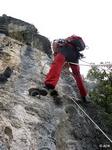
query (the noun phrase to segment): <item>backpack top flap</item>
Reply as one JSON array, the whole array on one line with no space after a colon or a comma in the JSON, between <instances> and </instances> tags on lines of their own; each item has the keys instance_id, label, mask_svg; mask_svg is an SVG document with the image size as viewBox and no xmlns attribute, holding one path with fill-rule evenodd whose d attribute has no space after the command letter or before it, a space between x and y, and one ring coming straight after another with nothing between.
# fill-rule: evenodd
<instances>
[{"instance_id":1,"label":"backpack top flap","mask_svg":"<svg viewBox=\"0 0 112 150\"><path fill-rule=\"evenodd\" d=\"M84 50L86 46L84 42L81 37L77 36L72 36L67 38L67 43L68 43L75 47L77 50L82 51Z\"/></svg>"}]
</instances>

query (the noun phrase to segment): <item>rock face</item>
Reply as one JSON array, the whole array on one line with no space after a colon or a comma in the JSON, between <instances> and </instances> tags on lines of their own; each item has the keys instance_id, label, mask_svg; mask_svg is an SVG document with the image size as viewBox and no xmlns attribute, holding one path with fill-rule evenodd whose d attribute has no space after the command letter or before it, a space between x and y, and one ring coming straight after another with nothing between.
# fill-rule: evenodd
<instances>
[{"instance_id":1,"label":"rock face","mask_svg":"<svg viewBox=\"0 0 112 150\"><path fill-rule=\"evenodd\" d=\"M4 16L6 17L0 17L0 33L2 33L6 35L7 36L20 41L27 44L28 45L32 45L32 46L42 50L43 51L50 57L50 56L52 53L49 40L45 37L39 34L37 29L32 25L21 20L20 20L10 17Z\"/></svg>"},{"instance_id":2,"label":"rock face","mask_svg":"<svg viewBox=\"0 0 112 150\"><path fill-rule=\"evenodd\" d=\"M2 75L8 65L13 71L7 82L0 83L0 150L45 150L43 149L52 150L100 150L104 144L107 144L108 150L112 148L110 148L110 142L88 118L75 103L76 102L102 129L103 127L104 119L103 114L99 114L99 108L91 102L85 103L78 101L73 101L72 99L76 100L76 96L80 99L78 90L74 79L72 75L68 75L62 74L59 81L55 91L51 91L46 97L42 96L40 98L34 97L29 96L28 89L34 87L41 86L49 70L51 64L53 60L47 56L52 53L44 47L45 42L49 45L49 41L41 35L34 38L31 42L33 42L33 45L25 44L26 42L24 40L23 35L21 35L22 31L20 32L18 24L22 24L22 21L14 19L14 21L11 17L5 18L1 17L0 20L5 20L4 24L2 24L2 30L0 24L0 74ZM12 30L20 35L21 38L15 37L11 32ZM25 26L31 26L23 21L23 31L26 31ZM31 32L31 35L34 30L37 31L35 28L31 28L27 40ZM13 28L9 29L10 25ZM17 23L17 26L14 25ZM43 45L43 48L40 46ZM29 33L29 27L28 30Z\"/></svg>"}]
</instances>

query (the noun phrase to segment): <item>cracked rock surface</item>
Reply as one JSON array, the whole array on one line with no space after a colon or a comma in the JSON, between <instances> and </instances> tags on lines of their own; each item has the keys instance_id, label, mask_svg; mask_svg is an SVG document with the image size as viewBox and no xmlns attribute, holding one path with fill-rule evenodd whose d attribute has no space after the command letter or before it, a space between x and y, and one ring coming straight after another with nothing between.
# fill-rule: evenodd
<instances>
[{"instance_id":1,"label":"cracked rock surface","mask_svg":"<svg viewBox=\"0 0 112 150\"><path fill-rule=\"evenodd\" d=\"M12 74L5 83L0 84L0 150L39 150L43 149L56 150L99 150L99 145L103 143L108 143L108 141L105 137L91 122L72 100L71 97L76 101L78 97L80 99L79 93L73 75L68 75L62 74L57 85L54 93L49 93L47 97L41 96L40 98L34 97L29 96L28 89L35 87L42 86L45 78L54 59L49 57L45 50L38 49L37 47L30 45L6 35L5 31L4 34L0 32L0 75L4 72L7 66L10 66L13 70ZM90 100L88 104L78 101L77 102L81 107L100 127L104 127L103 126L104 119L103 114L98 114L99 108L94 104ZM41 43L45 43L44 42L41 38Z\"/></svg>"}]
</instances>

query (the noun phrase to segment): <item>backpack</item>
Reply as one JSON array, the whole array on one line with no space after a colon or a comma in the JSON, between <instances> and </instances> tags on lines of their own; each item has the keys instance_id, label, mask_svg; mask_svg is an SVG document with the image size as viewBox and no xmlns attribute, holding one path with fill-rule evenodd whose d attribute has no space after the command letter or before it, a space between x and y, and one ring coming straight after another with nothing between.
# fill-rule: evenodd
<instances>
[{"instance_id":1,"label":"backpack","mask_svg":"<svg viewBox=\"0 0 112 150\"><path fill-rule=\"evenodd\" d=\"M86 47L86 46L82 38L78 36L72 35L74 36L71 36L66 39L67 43L71 45L77 49L79 51L83 51Z\"/></svg>"}]
</instances>

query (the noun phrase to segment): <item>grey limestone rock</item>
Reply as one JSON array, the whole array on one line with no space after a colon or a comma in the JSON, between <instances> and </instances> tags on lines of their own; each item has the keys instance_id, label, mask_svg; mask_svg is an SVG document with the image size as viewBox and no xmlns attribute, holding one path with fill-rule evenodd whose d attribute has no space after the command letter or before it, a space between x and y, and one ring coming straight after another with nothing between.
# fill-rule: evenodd
<instances>
[{"instance_id":1,"label":"grey limestone rock","mask_svg":"<svg viewBox=\"0 0 112 150\"><path fill-rule=\"evenodd\" d=\"M70 76L62 74L56 87L56 91L54 95L49 93L47 97L41 96L40 100L38 97L31 97L28 93L28 89L34 87L41 86L49 70L53 60L45 53L45 47L43 51L36 48L40 45L34 47L26 44L21 40L14 38L9 30L5 30L9 27L2 24L2 33L4 30L4 34L0 34L0 45L1 49L0 58L0 75L4 72L7 66L10 66L13 70L12 74L8 79L6 83L0 85L0 150L40 150L44 148L51 150L100 150L101 144L106 144L110 145L109 141L105 137L94 125L77 106L72 100L71 98L77 99L78 98L80 99L78 90L74 79L72 75ZM103 129L104 118L103 114L98 114L100 109L94 104L91 101L87 104L82 102L77 102L84 111ZM4 20L11 23L10 18ZM42 43L44 43L43 39L40 38ZM1 31L1 24L0 26L0 33ZM111 148L108 146L108 150ZM4 18L0 18L0 20Z\"/></svg>"}]
</instances>

